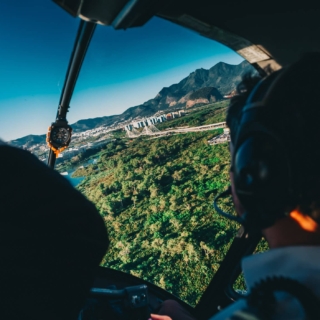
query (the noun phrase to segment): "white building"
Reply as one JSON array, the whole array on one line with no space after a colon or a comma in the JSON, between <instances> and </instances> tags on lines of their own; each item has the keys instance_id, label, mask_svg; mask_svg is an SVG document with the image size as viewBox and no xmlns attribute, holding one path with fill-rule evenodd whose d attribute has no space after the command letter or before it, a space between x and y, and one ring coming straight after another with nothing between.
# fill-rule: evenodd
<instances>
[{"instance_id":1,"label":"white building","mask_svg":"<svg viewBox=\"0 0 320 320\"><path fill-rule=\"evenodd\" d=\"M159 123L163 122L167 120L165 115L161 115L157 117L156 118L157 122Z\"/></svg>"},{"instance_id":2,"label":"white building","mask_svg":"<svg viewBox=\"0 0 320 320\"><path fill-rule=\"evenodd\" d=\"M223 133L215 137L210 140L208 140L208 144L213 145L228 142L230 141L230 129L228 128L224 128L223 131Z\"/></svg>"},{"instance_id":3,"label":"white building","mask_svg":"<svg viewBox=\"0 0 320 320\"><path fill-rule=\"evenodd\" d=\"M153 117L149 117L151 118L147 118L146 121L145 120L147 126L151 125L152 124L153 125L157 123L157 118Z\"/></svg>"},{"instance_id":4,"label":"white building","mask_svg":"<svg viewBox=\"0 0 320 320\"><path fill-rule=\"evenodd\" d=\"M131 124L129 124L125 126L125 130L128 131L132 131L133 127L133 125Z\"/></svg>"},{"instance_id":5,"label":"white building","mask_svg":"<svg viewBox=\"0 0 320 320\"><path fill-rule=\"evenodd\" d=\"M132 131L133 127L137 129L163 122L167 120L166 116L162 114L163 115L155 116L138 120L133 122L129 124L124 126L124 129L127 131ZM178 117L178 112L177 115Z\"/></svg>"},{"instance_id":6,"label":"white building","mask_svg":"<svg viewBox=\"0 0 320 320\"><path fill-rule=\"evenodd\" d=\"M145 127L145 125L144 121L135 121L137 122L133 122L132 124L134 128L138 128Z\"/></svg>"}]
</instances>

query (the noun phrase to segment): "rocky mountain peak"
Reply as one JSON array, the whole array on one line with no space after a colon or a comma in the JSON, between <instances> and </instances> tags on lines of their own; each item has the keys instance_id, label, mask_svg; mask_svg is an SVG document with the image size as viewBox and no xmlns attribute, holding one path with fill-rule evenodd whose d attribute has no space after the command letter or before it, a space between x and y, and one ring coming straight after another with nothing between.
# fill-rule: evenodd
<instances>
[{"instance_id":1,"label":"rocky mountain peak","mask_svg":"<svg viewBox=\"0 0 320 320\"><path fill-rule=\"evenodd\" d=\"M108 116L91 119L80 120L72 125L74 132L82 131L95 128L103 125L108 126L120 121L131 119L139 116L144 117L150 116L161 110L165 110L171 107L187 108L195 105L208 103L223 99L223 95L233 92L244 74L250 72L256 72L254 68L246 61L236 65L232 65L222 62L218 63L208 70L203 68L197 69L179 82L163 88L158 93L155 98L149 100L140 105L131 107L120 115ZM27 139L23 138L23 144L27 144L29 140L35 142L35 137L31 136Z\"/></svg>"}]
</instances>

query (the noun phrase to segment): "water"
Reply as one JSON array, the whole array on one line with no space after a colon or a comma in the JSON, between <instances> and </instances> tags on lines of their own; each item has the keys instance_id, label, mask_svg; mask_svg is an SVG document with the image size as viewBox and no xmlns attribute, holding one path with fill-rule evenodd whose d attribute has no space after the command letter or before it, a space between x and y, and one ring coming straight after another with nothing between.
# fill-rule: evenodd
<instances>
[{"instance_id":1,"label":"water","mask_svg":"<svg viewBox=\"0 0 320 320\"><path fill-rule=\"evenodd\" d=\"M70 176L72 175L74 171L71 171L73 172L69 172L71 173L65 176L64 177L75 187L80 184L81 181L85 179L85 177L76 177L74 178Z\"/></svg>"},{"instance_id":2,"label":"water","mask_svg":"<svg viewBox=\"0 0 320 320\"><path fill-rule=\"evenodd\" d=\"M85 178L86 177L71 177L74 172L76 171L79 166L77 166L77 167L73 169L65 175L62 175L75 187L81 183ZM86 162L80 165L83 166L85 166L84 167L90 164L95 164L97 161L97 159L91 159Z\"/></svg>"},{"instance_id":3,"label":"water","mask_svg":"<svg viewBox=\"0 0 320 320\"><path fill-rule=\"evenodd\" d=\"M91 159L87 161L84 165L85 166L91 164L96 164L98 159L96 158L92 159Z\"/></svg>"}]
</instances>

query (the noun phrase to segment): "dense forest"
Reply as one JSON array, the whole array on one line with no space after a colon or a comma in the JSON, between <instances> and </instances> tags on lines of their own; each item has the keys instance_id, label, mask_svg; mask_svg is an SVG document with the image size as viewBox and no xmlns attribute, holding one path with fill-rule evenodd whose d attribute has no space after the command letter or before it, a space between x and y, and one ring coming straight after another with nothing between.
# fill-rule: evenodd
<instances>
[{"instance_id":1,"label":"dense forest","mask_svg":"<svg viewBox=\"0 0 320 320\"><path fill-rule=\"evenodd\" d=\"M147 280L168 290L190 304L195 305L217 270L227 251L238 228L236 224L218 215L212 207L213 198L229 185L229 166L230 158L227 144L210 146L207 141L223 131L219 130L174 135L160 138L151 138L146 136L131 140L118 137L95 155L98 159L97 163L78 169L74 175L86 177L77 188L95 203L107 226L111 242L110 248L103 260L102 265L123 271ZM185 117L162 124L162 127L171 126L179 126L183 120L191 126L222 121L225 116L225 106L217 103ZM231 200L225 200L221 205L226 210L232 212Z\"/></svg>"}]
</instances>

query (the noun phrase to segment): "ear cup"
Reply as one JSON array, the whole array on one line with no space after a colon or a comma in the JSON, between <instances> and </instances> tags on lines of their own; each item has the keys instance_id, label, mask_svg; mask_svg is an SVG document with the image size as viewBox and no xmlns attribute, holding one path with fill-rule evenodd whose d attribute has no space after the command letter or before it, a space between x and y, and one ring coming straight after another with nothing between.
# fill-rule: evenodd
<instances>
[{"instance_id":1,"label":"ear cup","mask_svg":"<svg viewBox=\"0 0 320 320\"><path fill-rule=\"evenodd\" d=\"M284 74L283 70L279 70L268 77L261 80L253 90L249 96L242 110L235 141L233 159L235 191L241 203L246 211L244 220L248 227L260 230L270 226L279 218L284 216L291 193L290 187L291 183L291 170L284 137L280 128L274 123L275 117L273 106L268 105L268 97L274 86Z\"/></svg>"},{"instance_id":2,"label":"ear cup","mask_svg":"<svg viewBox=\"0 0 320 320\"><path fill-rule=\"evenodd\" d=\"M288 198L290 179L290 174L283 147L273 137L261 132L252 132L240 145L236 150L234 157L234 179L237 196L242 204L245 208L247 213L246 219L259 228L265 228L273 224L276 219L283 216Z\"/></svg>"},{"instance_id":3,"label":"ear cup","mask_svg":"<svg viewBox=\"0 0 320 320\"><path fill-rule=\"evenodd\" d=\"M233 122L232 135L233 151L232 160L235 191L246 212L245 220L253 227L261 229L271 225L278 219L298 206L303 206L306 213L319 198L320 172L320 151L317 147L320 131L318 123L320 117L319 98L315 93L319 90L320 52L315 52L307 55L295 63L276 72L261 80L251 92L247 100L241 109L237 104L237 113ZM243 92L251 88L243 83Z\"/></svg>"}]
</instances>

